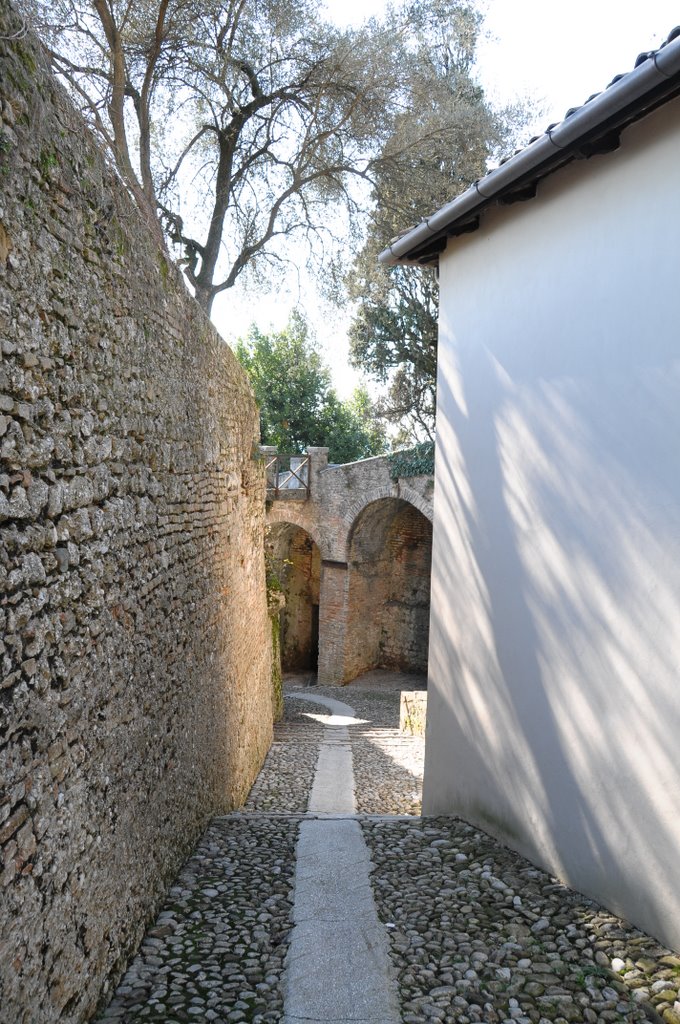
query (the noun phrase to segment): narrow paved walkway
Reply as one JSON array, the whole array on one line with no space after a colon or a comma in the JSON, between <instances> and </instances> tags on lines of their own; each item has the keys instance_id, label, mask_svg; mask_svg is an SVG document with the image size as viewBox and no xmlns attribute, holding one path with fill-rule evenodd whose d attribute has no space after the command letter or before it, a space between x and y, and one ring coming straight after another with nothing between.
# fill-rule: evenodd
<instances>
[{"instance_id":1,"label":"narrow paved walkway","mask_svg":"<svg viewBox=\"0 0 680 1024\"><path fill-rule=\"evenodd\" d=\"M243 810L214 820L168 894L166 903L100 1020L160 1024L323 1021L419 1024L423 1022L510 1024L549 1024L637 1022L680 1024L680 959L655 941L563 885L460 819L420 818L423 742L398 732L399 688L414 689L414 680L373 674L347 688L309 688L303 678L289 683L284 720L276 726L274 745Z\"/></svg>"},{"instance_id":2,"label":"narrow paved walkway","mask_svg":"<svg viewBox=\"0 0 680 1024\"><path fill-rule=\"evenodd\" d=\"M396 975L391 966L387 933L379 921L370 885L370 857L355 812L355 789L349 728L358 724L353 708L335 699L299 694L297 699L320 702L332 713L326 719L308 809L316 818L301 822L297 851L292 931L283 984L285 1024L297 1022L364 1021L379 1024L399 1024L400 1016Z\"/></svg>"}]
</instances>

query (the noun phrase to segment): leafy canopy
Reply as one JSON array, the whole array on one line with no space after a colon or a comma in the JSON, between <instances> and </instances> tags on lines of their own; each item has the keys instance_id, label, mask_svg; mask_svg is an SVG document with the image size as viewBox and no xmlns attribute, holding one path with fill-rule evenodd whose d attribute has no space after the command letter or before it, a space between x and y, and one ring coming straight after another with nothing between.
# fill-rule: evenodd
<instances>
[{"instance_id":1,"label":"leafy canopy","mask_svg":"<svg viewBox=\"0 0 680 1024\"><path fill-rule=\"evenodd\" d=\"M326 19L322 0L18 0L42 33L56 69L102 141L160 244L164 236L180 248L186 276L199 302L209 311L216 296L234 285L247 268L269 277L287 252L280 241L293 238L316 246L317 263L327 257L337 222L340 235L355 221L367 194L356 183L376 184L376 174L383 162L427 158L432 139L456 134L440 114L443 92L433 80L429 44L441 34L461 6L458 0L401 0L381 21L373 19L360 28L341 31Z\"/></svg>"},{"instance_id":2,"label":"leafy canopy","mask_svg":"<svg viewBox=\"0 0 680 1024\"><path fill-rule=\"evenodd\" d=\"M434 437L438 307L438 283L433 269L402 267L385 269L376 258L394 237L447 203L485 172L489 159L512 140L525 122L525 110L517 108L493 111L474 77L475 48L482 18L473 3L456 0L428 0L412 5L418 41L411 53L407 88L409 99L375 165L373 205L365 241L345 279L349 297L356 302L356 313L350 330L351 360L384 386L379 410L387 421L400 427L399 442L430 440Z\"/></svg>"},{"instance_id":3,"label":"leafy canopy","mask_svg":"<svg viewBox=\"0 0 680 1024\"><path fill-rule=\"evenodd\" d=\"M343 463L380 454L387 446L384 432L373 418L370 398L365 390L357 389L349 401L340 400L331 385L331 373L316 350L306 322L299 313L294 311L284 331L265 334L253 324L246 338L238 341L235 353L249 376L260 411L261 438L263 443L277 446L281 453L300 454L309 446L328 446L330 462Z\"/></svg>"}]
</instances>

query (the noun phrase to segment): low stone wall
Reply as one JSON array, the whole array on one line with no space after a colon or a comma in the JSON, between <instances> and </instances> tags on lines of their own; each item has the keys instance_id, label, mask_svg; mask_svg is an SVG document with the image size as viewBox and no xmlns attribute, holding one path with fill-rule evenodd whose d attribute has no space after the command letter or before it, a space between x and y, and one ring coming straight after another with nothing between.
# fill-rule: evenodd
<instances>
[{"instance_id":1,"label":"low stone wall","mask_svg":"<svg viewBox=\"0 0 680 1024\"><path fill-rule=\"evenodd\" d=\"M73 1024L89 1019L119 975L174 874L211 814L228 810L242 802L271 742L270 643L263 564L264 486L262 467L251 458L258 417L246 381L230 352L188 295L178 273L150 244L136 211L44 66L42 55L5 3L0 0L0 655L0 1018L4 1024Z\"/></svg>"}]
</instances>

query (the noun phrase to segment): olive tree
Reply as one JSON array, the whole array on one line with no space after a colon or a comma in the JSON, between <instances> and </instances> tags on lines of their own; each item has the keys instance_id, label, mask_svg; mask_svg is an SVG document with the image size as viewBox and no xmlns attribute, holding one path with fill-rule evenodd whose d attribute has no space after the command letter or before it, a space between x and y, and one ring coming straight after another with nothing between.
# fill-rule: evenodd
<instances>
[{"instance_id":1,"label":"olive tree","mask_svg":"<svg viewBox=\"0 0 680 1024\"><path fill-rule=\"evenodd\" d=\"M209 312L216 295L234 285L246 268L281 258L275 244L280 237L317 236L329 230L329 206L356 209L352 180L368 179L402 108L401 68L410 40L392 25L373 22L358 30L340 31L323 18L319 0L22 0L35 20L57 70L104 144L159 243L166 239L180 248L185 273L200 304Z\"/></svg>"}]
</instances>

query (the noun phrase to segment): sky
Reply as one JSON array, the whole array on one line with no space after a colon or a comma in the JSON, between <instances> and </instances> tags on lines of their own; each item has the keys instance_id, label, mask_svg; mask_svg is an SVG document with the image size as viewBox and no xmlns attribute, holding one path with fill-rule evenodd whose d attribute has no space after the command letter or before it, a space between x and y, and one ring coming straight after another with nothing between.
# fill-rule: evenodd
<instances>
[{"instance_id":1,"label":"sky","mask_svg":"<svg viewBox=\"0 0 680 1024\"><path fill-rule=\"evenodd\" d=\"M680 24L680 0L481 0L480 8L485 15L483 35L478 48L477 75L491 101L501 106L519 99L529 99L539 112L526 137L543 131L548 124L561 120L569 107L580 105L593 93L601 91L616 74L632 70L637 53L658 47L674 26ZM312 281L292 274L288 285L278 287L275 296L232 289L214 306L213 317L219 330L229 342L246 333L253 319L263 331L283 328L293 307L300 306L315 330L320 349L332 370L336 387L341 397L347 397L362 378L348 366L347 330L350 310L339 311L318 298ZM384 9L385 0L327 0L329 15L340 25L356 24Z\"/></svg>"}]
</instances>

